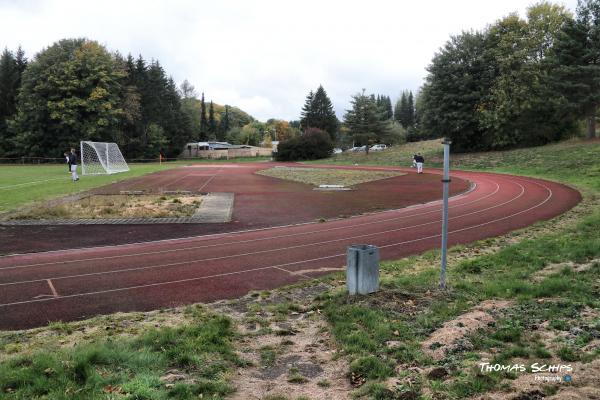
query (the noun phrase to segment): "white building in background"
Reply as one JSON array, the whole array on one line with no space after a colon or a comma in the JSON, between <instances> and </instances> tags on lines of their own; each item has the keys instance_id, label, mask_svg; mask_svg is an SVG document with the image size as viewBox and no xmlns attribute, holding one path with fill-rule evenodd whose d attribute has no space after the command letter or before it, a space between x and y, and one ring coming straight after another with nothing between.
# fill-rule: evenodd
<instances>
[{"instance_id":1,"label":"white building in background","mask_svg":"<svg viewBox=\"0 0 600 400\"><path fill-rule=\"evenodd\" d=\"M272 148L264 148L247 145L234 145L227 142L215 142L210 141L206 142L190 142L186 144L179 158L198 158L225 159L240 157L247 157L270 156L272 151Z\"/></svg>"}]
</instances>

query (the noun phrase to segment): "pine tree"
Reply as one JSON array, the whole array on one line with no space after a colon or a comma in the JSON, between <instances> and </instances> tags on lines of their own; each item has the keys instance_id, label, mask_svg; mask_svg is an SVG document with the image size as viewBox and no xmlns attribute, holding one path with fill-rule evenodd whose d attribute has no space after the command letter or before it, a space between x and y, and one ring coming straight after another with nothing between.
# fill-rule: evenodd
<instances>
[{"instance_id":1,"label":"pine tree","mask_svg":"<svg viewBox=\"0 0 600 400\"><path fill-rule=\"evenodd\" d=\"M587 138L594 138L596 129L596 118L600 101L600 0L579 0L576 19L567 22L564 27L555 44L554 57L550 58L554 66L552 78L557 91L569 100L574 112L586 118L587 124Z\"/></svg>"},{"instance_id":2,"label":"pine tree","mask_svg":"<svg viewBox=\"0 0 600 400\"><path fill-rule=\"evenodd\" d=\"M16 91L18 88L17 84L19 79L16 60L12 52L5 48L0 58L0 123L4 122L4 119L14 114L16 110Z\"/></svg>"},{"instance_id":3,"label":"pine tree","mask_svg":"<svg viewBox=\"0 0 600 400\"><path fill-rule=\"evenodd\" d=\"M382 120L380 111L377 106L375 96L365 96L364 89L362 94L354 95L351 100L352 108L345 113L344 120L349 132L356 144L368 146L374 142L381 140L387 134L388 130L387 123Z\"/></svg>"},{"instance_id":4,"label":"pine tree","mask_svg":"<svg viewBox=\"0 0 600 400\"><path fill-rule=\"evenodd\" d=\"M7 124L7 120L15 114L16 110L16 96L20 79L15 58L12 52L5 48L0 58L0 156L6 155L10 150Z\"/></svg>"},{"instance_id":5,"label":"pine tree","mask_svg":"<svg viewBox=\"0 0 600 400\"><path fill-rule=\"evenodd\" d=\"M214 108L212 100L211 100L209 105L208 126L208 133L210 140L216 140L217 132L217 127L214 114Z\"/></svg>"},{"instance_id":6,"label":"pine tree","mask_svg":"<svg viewBox=\"0 0 600 400\"><path fill-rule=\"evenodd\" d=\"M410 91L407 98L406 113L406 118L408 127L410 127L414 126L415 122L414 100L412 91Z\"/></svg>"},{"instance_id":7,"label":"pine tree","mask_svg":"<svg viewBox=\"0 0 600 400\"><path fill-rule=\"evenodd\" d=\"M320 85L315 93L311 106L311 127L317 128L327 132L334 143L335 143L338 129L338 121L334 111L332 103L322 85Z\"/></svg>"},{"instance_id":8,"label":"pine tree","mask_svg":"<svg viewBox=\"0 0 600 400\"><path fill-rule=\"evenodd\" d=\"M121 58L117 60L125 74L120 81L120 95L121 103L120 107L123 111L121 118L120 129L115 133L117 143L126 158L133 158L139 156L138 152L139 148L136 143L137 137L138 126L141 120L141 97L135 83L135 61L130 53L125 60Z\"/></svg>"},{"instance_id":9,"label":"pine tree","mask_svg":"<svg viewBox=\"0 0 600 400\"><path fill-rule=\"evenodd\" d=\"M227 132L228 132L230 128L229 111L229 106L225 104L225 110L221 118L217 135L217 140L220 141L225 141Z\"/></svg>"},{"instance_id":10,"label":"pine tree","mask_svg":"<svg viewBox=\"0 0 600 400\"><path fill-rule=\"evenodd\" d=\"M208 125L206 111L206 107L205 102L204 93L202 93L201 100L201 110L200 131L200 136L199 140L202 141L207 141L208 139Z\"/></svg>"},{"instance_id":11,"label":"pine tree","mask_svg":"<svg viewBox=\"0 0 600 400\"><path fill-rule=\"evenodd\" d=\"M301 116L300 120L301 130L304 131L309 128L313 126L314 112L313 108L314 94L312 90L311 90L306 98L305 103L301 111Z\"/></svg>"},{"instance_id":12,"label":"pine tree","mask_svg":"<svg viewBox=\"0 0 600 400\"><path fill-rule=\"evenodd\" d=\"M388 120L392 120L393 118L393 109L391 99L389 96L386 96L385 104L386 114L386 119Z\"/></svg>"},{"instance_id":13,"label":"pine tree","mask_svg":"<svg viewBox=\"0 0 600 400\"><path fill-rule=\"evenodd\" d=\"M409 124L408 101L408 95L407 91L403 91L401 97L399 101L399 112L397 112L397 118L400 123L404 128L408 128Z\"/></svg>"},{"instance_id":14,"label":"pine tree","mask_svg":"<svg viewBox=\"0 0 600 400\"><path fill-rule=\"evenodd\" d=\"M394 111L394 119L397 123L401 124L402 116L402 101L400 97L396 102L395 104Z\"/></svg>"},{"instance_id":15,"label":"pine tree","mask_svg":"<svg viewBox=\"0 0 600 400\"><path fill-rule=\"evenodd\" d=\"M20 87L21 83L21 77L27 66L28 62L25 56L25 54L20 45L17 50L15 60L17 69L19 74L17 82L17 87Z\"/></svg>"}]
</instances>

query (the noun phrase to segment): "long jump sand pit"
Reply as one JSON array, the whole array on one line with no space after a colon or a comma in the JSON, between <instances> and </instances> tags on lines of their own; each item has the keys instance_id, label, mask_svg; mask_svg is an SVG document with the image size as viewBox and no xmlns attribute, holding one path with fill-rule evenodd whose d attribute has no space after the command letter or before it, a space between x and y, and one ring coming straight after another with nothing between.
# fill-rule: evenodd
<instances>
[{"instance_id":1,"label":"long jump sand pit","mask_svg":"<svg viewBox=\"0 0 600 400\"><path fill-rule=\"evenodd\" d=\"M107 225L103 224L85 225L72 224L66 225L9 226L0 224L0 234L4 239L0 244L0 254L23 253L103 245L112 245L200 235L213 234L342 218L385 210L396 209L440 199L442 192L442 185L438 174L416 174L411 171L392 168L364 167L330 167L336 169L400 175L354 185L352 191L315 191L313 185L260 175L256 173L278 167L305 168L299 164L265 163L246 164L200 164L160 172L101 187L92 191L93 195L112 195L127 192L142 192L149 195L159 195L170 192L187 192L193 195L213 193L230 193L233 198L233 210L228 210L229 222L222 222L174 224L166 223L151 227L141 224ZM452 181L450 188L451 196L466 191L469 187L469 181L457 178Z\"/></svg>"},{"instance_id":2,"label":"long jump sand pit","mask_svg":"<svg viewBox=\"0 0 600 400\"><path fill-rule=\"evenodd\" d=\"M174 194L164 195L124 194L110 194L100 195L90 194L90 195L61 202L55 202L47 206L37 207L19 211L9 216L10 220L43 219L98 219L163 218L191 217L196 213L202 202L203 196L199 195L178 195Z\"/></svg>"}]
</instances>

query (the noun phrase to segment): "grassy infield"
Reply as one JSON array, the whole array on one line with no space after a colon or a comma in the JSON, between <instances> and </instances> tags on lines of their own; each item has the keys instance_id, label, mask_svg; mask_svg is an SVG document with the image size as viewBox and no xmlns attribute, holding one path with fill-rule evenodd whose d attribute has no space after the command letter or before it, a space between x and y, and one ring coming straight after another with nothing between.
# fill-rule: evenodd
<instances>
[{"instance_id":1,"label":"grassy infield","mask_svg":"<svg viewBox=\"0 0 600 400\"><path fill-rule=\"evenodd\" d=\"M349 187L362 183L404 175L402 173L387 171L362 171L334 169L312 168L276 167L270 169L259 171L258 174L273 177L300 182L316 186L323 185L334 184Z\"/></svg>"},{"instance_id":2,"label":"grassy infield","mask_svg":"<svg viewBox=\"0 0 600 400\"><path fill-rule=\"evenodd\" d=\"M571 261L581 263L600 257L600 144L569 142L541 148L455 158L455 164L466 169L493 170L555 179L576 185L584 194L584 203L562 224L542 223L529 230L538 233L513 235L524 239L514 244L504 241L499 251L486 251L486 246L497 242L492 239L451 250L449 277L451 288L446 294L436 294L438 255L436 251L382 265L382 296L401 293L414 299L417 311L409 314L395 307L400 302L388 301L386 306L372 303L372 296L350 299L339 291L315 299L315 306L323 310L342 353L351 361L351 372L366 379L366 383L354 393L358 397L381 398L419 398L425 391L436 398L462 398L506 387L506 378L516 377L507 373L480 374L474 367L482 352L492 353L495 361L505 364L518 360L527 364L552 358L570 362L588 362L600 356L598 351L586 352L582 349L600 329L600 320L583 322L580 315L585 306L595 309L600 308L599 262L583 273L564 268L537 281L533 279L547 264ZM8 358L0 364L0 398L18 399L25 398L122 398L141 399L222 397L233 390L228 380L234 370L244 364L233 352L236 333L230 319L197 311L189 324L180 327L151 329L129 339L101 339L92 344L78 345L71 351L40 352ZM422 353L420 344L434 329L485 299L513 299L518 301L494 325L469 337L470 346L458 350L437 362ZM409 165L412 152L421 151L429 161L440 157L431 143L426 151L422 143L418 149L392 150L380 154L340 156L334 162L342 163ZM556 335L577 326L579 333L572 339L562 339L550 349L531 329L546 320ZM430 380L413 370L393 371L398 363L421 367L444 366L451 375L447 381ZM193 374L196 380L165 386L158 378L173 368ZM0 351L7 349L23 337L7 335L0 338ZM390 376L398 376L402 382L393 393L382 382ZM69 324L53 324L52 330L69 330ZM390 349L385 343L392 339L399 345ZM546 386L548 395L557 390Z\"/></svg>"}]
</instances>

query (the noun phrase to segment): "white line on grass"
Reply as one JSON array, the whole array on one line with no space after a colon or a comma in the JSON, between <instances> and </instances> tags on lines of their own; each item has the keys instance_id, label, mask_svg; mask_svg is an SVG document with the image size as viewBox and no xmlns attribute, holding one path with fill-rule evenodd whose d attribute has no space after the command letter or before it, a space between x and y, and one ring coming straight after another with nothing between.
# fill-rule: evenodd
<instances>
[{"instance_id":1,"label":"white line on grass","mask_svg":"<svg viewBox=\"0 0 600 400\"><path fill-rule=\"evenodd\" d=\"M66 180L71 178L62 177L64 178L56 178L44 180L28 182L19 184L4 186L0 187L0 190L8 190L13 189L24 186L34 185L39 183L43 183L52 181L61 180Z\"/></svg>"}]
</instances>

